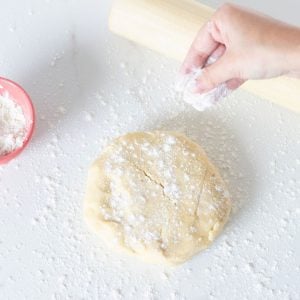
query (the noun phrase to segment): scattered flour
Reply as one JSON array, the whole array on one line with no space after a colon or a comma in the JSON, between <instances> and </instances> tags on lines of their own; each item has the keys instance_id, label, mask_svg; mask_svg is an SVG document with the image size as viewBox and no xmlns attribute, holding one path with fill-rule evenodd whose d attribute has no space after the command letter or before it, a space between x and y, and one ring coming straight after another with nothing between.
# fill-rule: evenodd
<instances>
[{"instance_id":1,"label":"scattered flour","mask_svg":"<svg viewBox=\"0 0 300 300\"><path fill-rule=\"evenodd\" d=\"M107 48L101 55L108 76L115 76L113 85L103 83L103 88L87 85L88 93L85 99L76 89L85 78L81 77L61 90L57 89L53 75L69 75L63 59L57 61L57 68L53 68L36 82L36 96L39 100L39 137L34 144L32 153L24 160L0 167L0 196L1 208L0 229L0 273L7 275L8 279L0 282L0 288L3 299L8 290L10 298L42 298L44 294L50 299L77 299L79 294L82 299L112 299L120 295L122 299L192 299L196 296L203 299L298 299L300 269L297 238L299 234L300 206L300 183L299 178L300 164L298 134L300 127L296 116L244 93L234 96L221 107L201 114L173 96L174 89L166 89L166 83L173 80L177 66L168 64L162 72L158 62L142 52L127 57L128 52L136 49L107 41ZM81 221L82 209L83 184L87 165L113 137L135 130L176 130L187 134L199 142L214 159L230 188L236 214L227 230L208 253L175 270L141 264L132 259L117 259L115 254L105 250L103 246L92 241ZM84 110L94 116L90 123L84 123ZM287 225L277 224L281 218L289 218ZM1 67L9 68L4 58L0 58ZM57 108L60 104L67 113L58 113ZM14 269L5 267L10 261L14 262ZM101 71L97 78L99 83L104 81ZM139 80L145 76L149 79L145 85ZM125 60L125 70L121 69L120 59ZM121 85L121 89L111 89L116 83ZM101 41L101 35L95 38L92 34L91 39ZM141 87L144 91L144 97L137 92ZM79 107L83 110L79 114L74 107ZM267 117L270 126L263 126ZM84 68L88 62L81 60ZM293 176L297 182L289 182ZM79 54L75 63L81 61ZM285 214L285 210L290 210L290 215ZM290 249L295 249L293 254L289 254ZM127 96L126 89L132 93ZM267 140L270 147L265 146ZM14 178L21 176L22 180Z\"/></svg>"},{"instance_id":2,"label":"scattered flour","mask_svg":"<svg viewBox=\"0 0 300 300\"><path fill-rule=\"evenodd\" d=\"M21 107L17 104L10 98L8 93L4 93L3 95L0 95L0 156L3 156L15 150L23 145L26 135L26 120L23 112Z\"/></svg>"}]
</instances>

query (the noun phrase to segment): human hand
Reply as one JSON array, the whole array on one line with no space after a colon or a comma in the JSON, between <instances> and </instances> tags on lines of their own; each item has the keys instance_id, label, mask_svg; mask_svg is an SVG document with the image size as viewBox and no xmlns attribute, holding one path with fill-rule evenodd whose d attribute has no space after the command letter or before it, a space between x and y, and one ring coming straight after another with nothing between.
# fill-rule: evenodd
<instances>
[{"instance_id":1,"label":"human hand","mask_svg":"<svg viewBox=\"0 0 300 300\"><path fill-rule=\"evenodd\" d=\"M286 24L261 14L247 10L235 5L225 4L215 12L210 21L201 28L193 43L181 68L181 73L186 74L196 67L204 67L202 75L198 78L196 86L195 93L204 93L216 87L220 84L226 82L228 88L235 89L249 79L259 79L275 77L282 75L300 76L300 29ZM209 57L217 59L216 62L208 66L205 65Z\"/></svg>"}]
</instances>

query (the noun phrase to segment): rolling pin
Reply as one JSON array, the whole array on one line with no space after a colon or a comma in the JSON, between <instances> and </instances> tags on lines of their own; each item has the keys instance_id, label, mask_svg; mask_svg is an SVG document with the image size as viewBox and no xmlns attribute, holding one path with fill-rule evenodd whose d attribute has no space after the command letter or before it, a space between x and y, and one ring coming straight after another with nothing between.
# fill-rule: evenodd
<instances>
[{"instance_id":1,"label":"rolling pin","mask_svg":"<svg viewBox=\"0 0 300 300\"><path fill-rule=\"evenodd\" d=\"M199 29L209 20L214 11L213 9L193 0L115 0L112 7L109 22L109 28L113 32L128 39L176 60L182 62ZM242 88L264 99L267 99L275 103L300 113L300 80L283 76L278 78L263 80L250 80L243 84Z\"/></svg>"}]
</instances>

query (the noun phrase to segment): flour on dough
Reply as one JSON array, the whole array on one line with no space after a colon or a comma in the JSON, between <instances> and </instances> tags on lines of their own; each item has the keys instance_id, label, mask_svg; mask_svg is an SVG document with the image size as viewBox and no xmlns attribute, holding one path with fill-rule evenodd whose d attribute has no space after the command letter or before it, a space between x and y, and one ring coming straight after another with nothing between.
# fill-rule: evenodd
<instances>
[{"instance_id":1,"label":"flour on dough","mask_svg":"<svg viewBox=\"0 0 300 300\"><path fill-rule=\"evenodd\" d=\"M94 162L89 171L84 208L85 219L92 229L109 245L116 249L122 249L141 258L146 261L154 263L176 264L183 263L201 250L207 248L220 232L227 220L231 209L231 205L226 188L218 172L208 159L201 147L180 133L155 131L131 133L116 139L104 150L98 159Z\"/></svg>"}]
</instances>

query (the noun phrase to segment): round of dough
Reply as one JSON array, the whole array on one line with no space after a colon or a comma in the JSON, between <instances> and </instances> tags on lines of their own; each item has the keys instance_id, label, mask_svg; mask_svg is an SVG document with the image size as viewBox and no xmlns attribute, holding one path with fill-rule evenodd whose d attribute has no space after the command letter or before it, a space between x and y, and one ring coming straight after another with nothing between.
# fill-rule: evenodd
<instances>
[{"instance_id":1,"label":"round of dough","mask_svg":"<svg viewBox=\"0 0 300 300\"><path fill-rule=\"evenodd\" d=\"M103 240L115 248L125 250L149 262L156 263L176 264L183 263L201 250L207 248L222 229L227 220L231 209L231 205L226 188L217 170L210 162L201 147L183 135L173 132L154 131L130 133L114 140L103 152L90 168L89 172L84 209L85 218L92 229L101 236Z\"/></svg>"}]
</instances>

